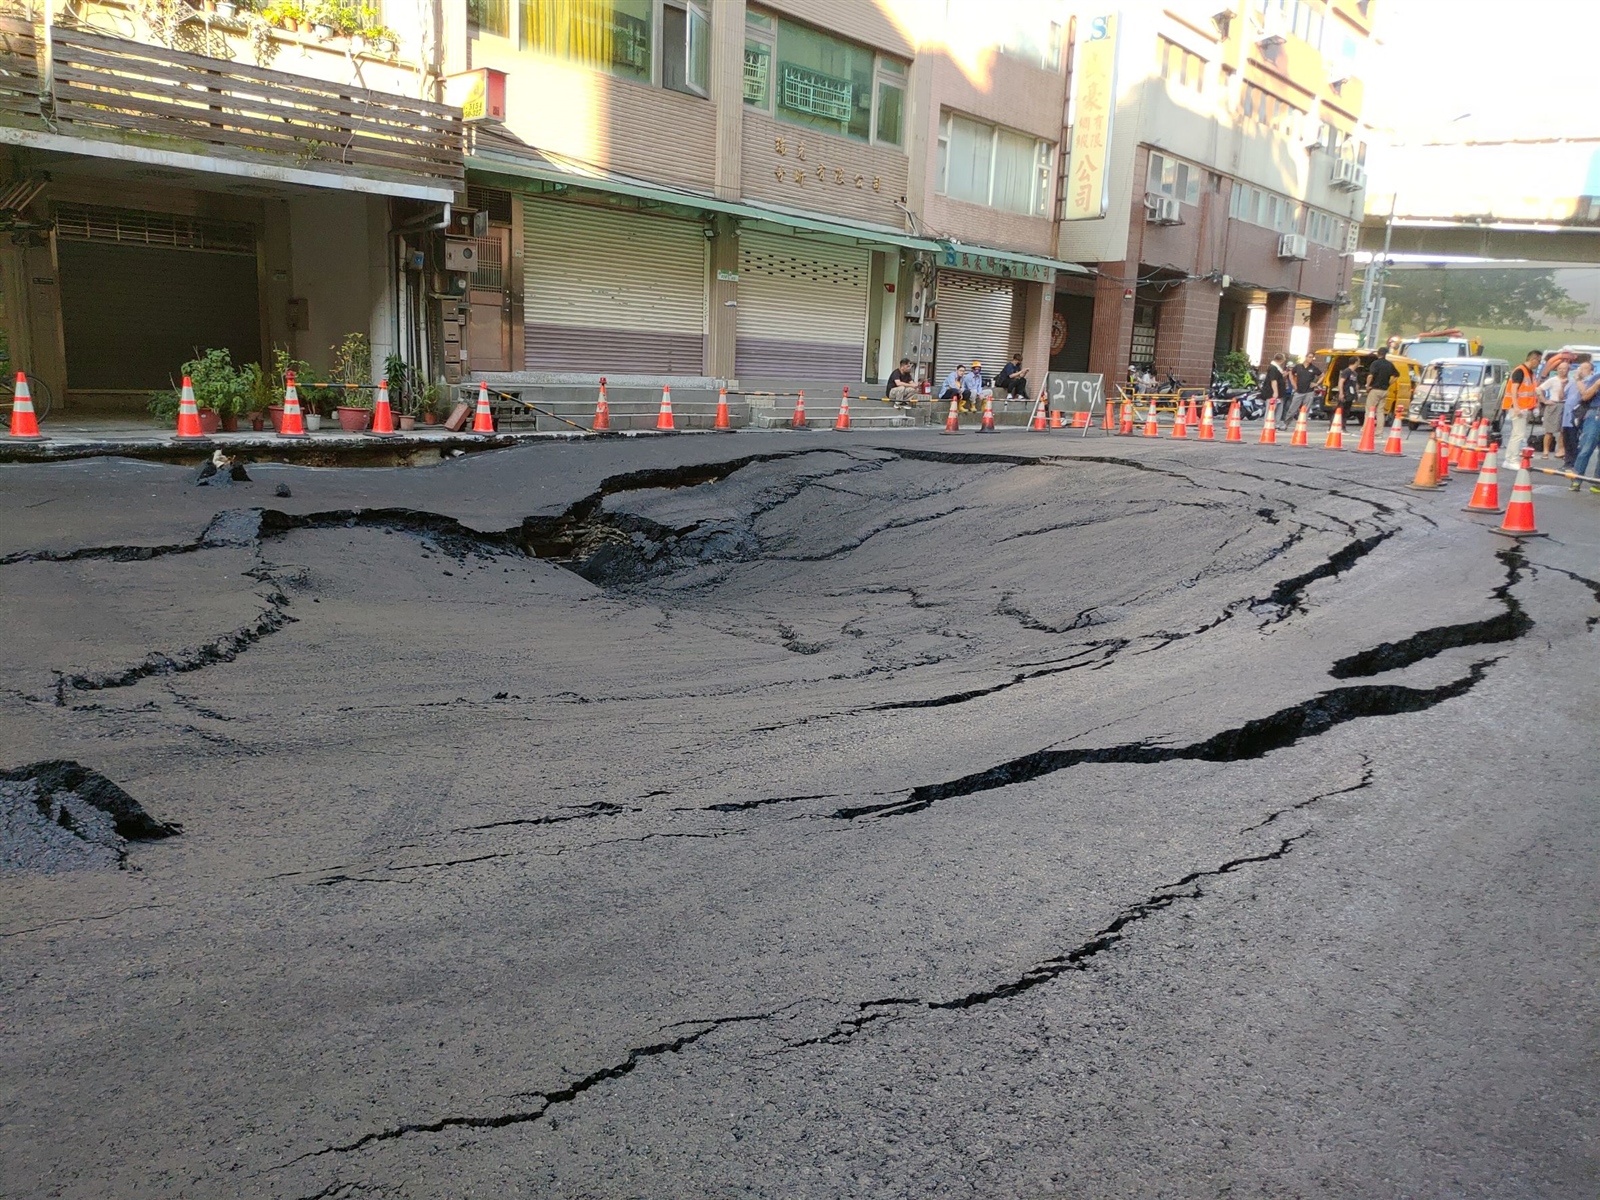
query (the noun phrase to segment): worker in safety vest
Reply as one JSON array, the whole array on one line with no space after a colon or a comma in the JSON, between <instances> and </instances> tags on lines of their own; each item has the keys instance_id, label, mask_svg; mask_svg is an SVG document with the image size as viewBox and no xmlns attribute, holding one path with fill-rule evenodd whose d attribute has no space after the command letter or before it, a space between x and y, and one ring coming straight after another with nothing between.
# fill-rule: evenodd
<instances>
[{"instance_id":1,"label":"worker in safety vest","mask_svg":"<svg viewBox=\"0 0 1600 1200\"><path fill-rule=\"evenodd\" d=\"M1510 433L1505 445L1504 462L1517 462L1526 442L1532 417L1539 407L1538 368L1544 353L1539 350L1530 350L1522 364L1512 370L1505 387L1502 408L1511 420Z\"/></svg>"}]
</instances>

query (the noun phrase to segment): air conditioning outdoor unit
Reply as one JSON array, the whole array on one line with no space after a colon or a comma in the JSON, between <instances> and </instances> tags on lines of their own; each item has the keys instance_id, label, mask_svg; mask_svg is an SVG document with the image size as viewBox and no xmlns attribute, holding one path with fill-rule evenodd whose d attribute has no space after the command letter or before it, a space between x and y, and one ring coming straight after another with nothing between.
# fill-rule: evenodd
<instances>
[{"instance_id":1,"label":"air conditioning outdoor unit","mask_svg":"<svg viewBox=\"0 0 1600 1200\"><path fill-rule=\"evenodd\" d=\"M1181 223L1180 202L1175 198L1152 194L1146 196L1147 222L1165 225L1173 225Z\"/></svg>"},{"instance_id":2,"label":"air conditioning outdoor unit","mask_svg":"<svg viewBox=\"0 0 1600 1200\"><path fill-rule=\"evenodd\" d=\"M1278 257L1285 259L1305 259L1307 255L1307 237L1302 234L1285 234L1280 237L1278 248Z\"/></svg>"},{"instance_id":3,"label":"air conditioning outdoor unit","mask_svg":"<svg viewBox=\"0 0 1600 1200\"><path fill-rule=\"evenodd\" d=\"M1337 187L1346 188L1350 185L1356 165L1354 162L1342 158L1333 162L1330 177L1331 184Z\"/></svg>"},{"instance_id":4,"label":"air conditioning outdoor unit","mask_svg":"<svg viewBox=\"0 0 1600 1200\"><path fill-rule=\"evenodd\" d=\"M1350 185L1351 190L1357 191L1365 189L1367 182L1367 177L1365 169L1363 166L1353 164Z\"/></svg>"}]
</instances>

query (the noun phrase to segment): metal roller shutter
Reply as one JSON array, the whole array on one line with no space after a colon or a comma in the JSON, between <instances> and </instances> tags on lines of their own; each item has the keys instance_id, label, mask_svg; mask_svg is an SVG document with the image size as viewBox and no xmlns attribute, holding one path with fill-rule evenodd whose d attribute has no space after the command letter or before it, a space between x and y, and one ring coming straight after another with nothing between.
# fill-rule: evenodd
<instances>
[{"instance_id":1,"label":"metal roller shutter","mask_svg":"<svg viewBox=\"0 0 1600 1200\"><path fill-rule=\"evenodd\" d=\"M779 376L858 381L862 379L868 304L870 250L813 241L761 231L745 230L740 232L736 375L742 377Z\"/></svg>"},{"instance_id":2,"label":"metal roller shutter","mask_svg":"<svg viewBox=\"0 0 1600 1200\"><path fill-rule=\"evenodd\" d=\"M564 202L524 199L525 286L524 290L525 362L528 370L560 370L626 374L701 374L704 368L705 346L706 243L700 224L690 221L600 210Z\"/></svg>"},{"instance_id":3,"label":"metal roller shutter","mask_svg":"<svg viewBox=\"0 0 1600 1200\"><path fill-rule=\"evenodd\" d=\"M57 251L68 386L75 391L128 391L170 387L179 376L181 364L207 349L227 348L236 364L262 360L254 228L246 225L119 209L63 206L57 210Z\"/></svg>"},{"instance_id":4,"label":"metal roller shutter","mask_svg":"<svg viewBox=\"0 0 1600 1200\"><path fill-rule=\"evenodd\" d=\"M1017 347L1012 345L1013 285L1008 281L941 271L938 277L936 294L937 340L937 374L940 381L960 363L981 362L984 375L992 379Z\"/></svg>"}]
</instances>

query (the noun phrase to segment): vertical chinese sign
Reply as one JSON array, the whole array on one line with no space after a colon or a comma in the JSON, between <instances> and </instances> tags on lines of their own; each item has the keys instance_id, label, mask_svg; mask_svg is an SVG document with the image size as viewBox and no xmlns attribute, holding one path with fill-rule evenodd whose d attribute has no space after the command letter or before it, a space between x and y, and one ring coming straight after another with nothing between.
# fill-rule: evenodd
<instances>
[{"instance_id":1,"label":"vertical chinese sign","mask_svg":"<svg viewBox=\"0 0 1600 1200\"><path fill-rule=\"evenodd\" d=\"M1109 178L1107 167L1113 113L1116 101L1115 76L1118 19L1114 13L1079 20L1088 35L1079 42L1073 71L1072 140L1063 220L1098 219L1106 214L1109 202Z\"/></svg>"}]
</instances>

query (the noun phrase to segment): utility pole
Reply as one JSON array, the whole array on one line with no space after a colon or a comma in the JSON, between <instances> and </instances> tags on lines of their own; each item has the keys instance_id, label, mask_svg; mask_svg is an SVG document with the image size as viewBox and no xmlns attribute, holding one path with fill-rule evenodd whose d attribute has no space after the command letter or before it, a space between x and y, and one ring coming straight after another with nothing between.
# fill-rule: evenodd
<instances>
[{"instance_id":1,"label":"utility pole","mask_svg":"<svg viewBox=\"0 0 1600 1200\"><path fill-rule=\"evenodd\" d=\"M1385 306L1384 286L1387 277L1393 225L1397 202L1397 194L1391 196L1391 208L1386 222L1384 245L1381 257L1369 260L1364 280L1362 307L1363 327L1361 335L1363 344L1374 349L1381 344L1381 332Z\"/></svg>"}]
</instances>

